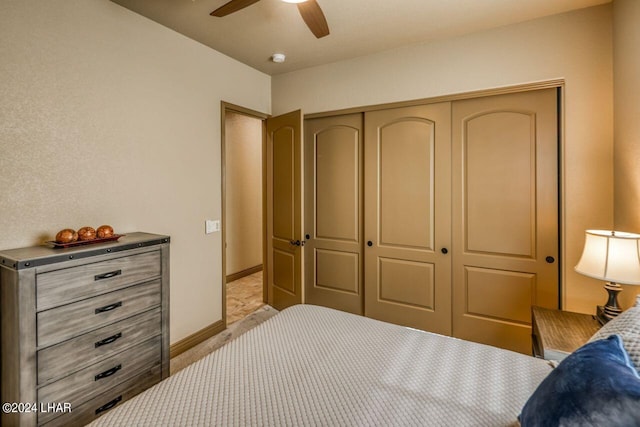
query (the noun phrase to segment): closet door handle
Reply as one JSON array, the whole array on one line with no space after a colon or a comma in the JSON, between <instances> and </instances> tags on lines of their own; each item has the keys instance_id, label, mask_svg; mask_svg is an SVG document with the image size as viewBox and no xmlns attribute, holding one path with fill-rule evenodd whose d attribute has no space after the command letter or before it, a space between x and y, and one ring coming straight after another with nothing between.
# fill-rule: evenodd
<instances>
[{"instance_id":1,"label":"closet door handle","mask_svg":"<svg viewBox=\"0 0 640 427\"><path fill-rule=\"evenodd\" d=\"M444 246L441 250L441 253L444 254L448 254L448 249L445 247Z\"/></svg>"},{"instance_id":2,"label":"closet door handle","mask_svg":"<svg viewBox=\"0 0 640 427\"><path fill-rule=\"evenodd\" d=\"M555 262L555 258L551 256L547 256L545 260L546 260L547 263L551 264Z\"/></svg>"},{"instance_id":3,"label":"closet door handle","mask_svg":"<svg viewBox=\"0 0 640 427\"><path fill-rule=\"evenodd\" d=\"M371 241L367 241L367 246L371 247L373 246L373 242Z\"/></svg>"}]
</instances>

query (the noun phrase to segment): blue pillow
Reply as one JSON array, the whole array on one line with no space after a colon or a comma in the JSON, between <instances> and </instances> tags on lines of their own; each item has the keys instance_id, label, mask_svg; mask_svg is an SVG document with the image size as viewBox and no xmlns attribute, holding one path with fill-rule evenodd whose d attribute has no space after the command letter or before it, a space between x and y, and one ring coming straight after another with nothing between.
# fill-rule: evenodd
<instances>
[{"instance_id":1,"label":"blue pillow","mask_svg":"<svg viewBox=\"0 0 640 427\"><path fill-rule=\"evenodd\" d=\"M632 364L619 336L614 334L608 338L588 343L567 357L541 383L525 405L519 418L522 427L541 426L640 426L640 377Z\"/></svg>"}]
</instances>

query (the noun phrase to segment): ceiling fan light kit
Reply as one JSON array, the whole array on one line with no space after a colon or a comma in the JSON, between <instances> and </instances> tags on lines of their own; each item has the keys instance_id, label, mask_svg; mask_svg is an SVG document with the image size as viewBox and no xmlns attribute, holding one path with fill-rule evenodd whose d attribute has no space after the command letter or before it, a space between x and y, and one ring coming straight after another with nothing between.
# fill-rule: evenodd
<instances>
[{"instance_id":1,"label":"ceiling fan light kit","mask_svg":"<svg viewBox=\"0 0 640 427\"><path fill-rule=\"evenodd\" d=\"M323 12L316 0L282 0L288 3L296 3L300 14L306 24L314 35L319 38L329 35L329 28ZM209 14L212 16L223 17L247 7L259 1L260 0L231 0Z\"/></svg>"}]
</instances>

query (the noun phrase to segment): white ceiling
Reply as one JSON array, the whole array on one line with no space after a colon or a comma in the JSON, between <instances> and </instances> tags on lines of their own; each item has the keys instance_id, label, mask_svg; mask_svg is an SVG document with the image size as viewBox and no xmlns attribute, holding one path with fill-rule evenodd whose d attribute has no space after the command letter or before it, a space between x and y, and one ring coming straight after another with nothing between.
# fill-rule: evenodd
<instances>
[{"instance_id":1,"label":"white ceiling","mask_svg":"<svg viewBox=\"0 0 640 427\"><path fill-rule=\"evenodd\" d=\"M117 3L265 73L273 75L395 48L401 46L456 36L610 2L612 0L317 0L327 19L331 34L321 39L316 39L306 26L295 5L276 0L262 0L242 10L222 18L213 17L208 14L228 0L111 0ZM286 63L276 64L269 59L276 51L287 55Z\"/></svg>"}]
</instances>

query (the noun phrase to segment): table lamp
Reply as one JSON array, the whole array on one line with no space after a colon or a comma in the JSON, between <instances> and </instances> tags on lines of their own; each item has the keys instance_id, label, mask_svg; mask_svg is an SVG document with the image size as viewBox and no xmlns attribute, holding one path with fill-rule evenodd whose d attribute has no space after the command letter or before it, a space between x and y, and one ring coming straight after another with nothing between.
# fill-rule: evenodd
<instances>
[{"instance_id":1,"label":"table lamp","mask_svg":"<svg viewBox=\"0 0 640 427\"><path fill-rule=\"evenodd\" d=\"M640 234L615 231L597 230L586 230L586 235L584 249L580 260L575 267L575 271L589 277L606 281L604 287L608 294L608 299L605 307L597 306L596 315L601 324L604 324L622 312L618 304L617 295L622 289L619 284L640 285Z\"/></svg>"}]
</instances>

